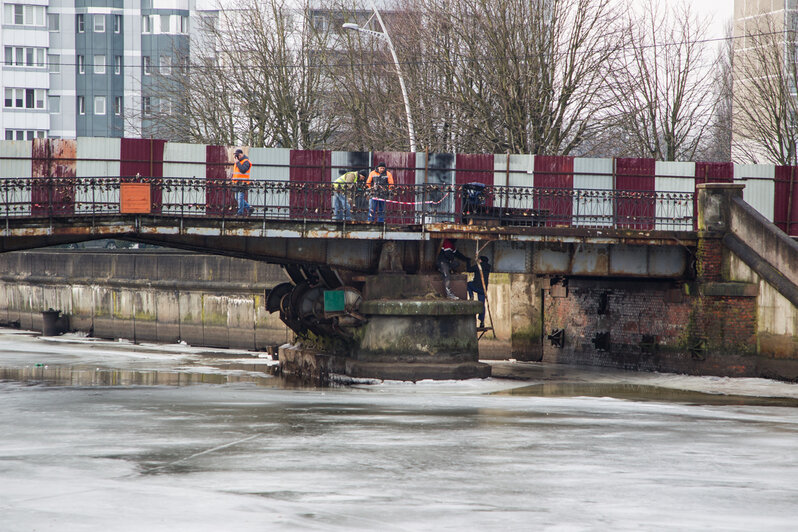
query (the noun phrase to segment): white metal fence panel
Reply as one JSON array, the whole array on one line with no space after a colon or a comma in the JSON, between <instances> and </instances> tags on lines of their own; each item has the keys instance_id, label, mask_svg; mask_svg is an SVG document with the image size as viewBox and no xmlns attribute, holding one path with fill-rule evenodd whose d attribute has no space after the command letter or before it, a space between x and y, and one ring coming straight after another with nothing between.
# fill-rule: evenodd
<instances>
[{"instance_id":1,"label":"white metal fence panel","mask_svg":"<svg viewBox=\"0 0 798 532\"><path fill-rule=\"evenodd\" d=\"M589 192L592 191L613 190L614 184L613 169L613 160L605 158L574 158L573 165L573 183L574 195L572 211L574 218L573 226L588 226L595 227L612 226L614 222L614 206L612 197L604 194Z\"/></svg>"},{"instance_id":2,"label":"white metal fence panel","mask_svg":"<svg viewBox=\"0 0 798 532\"><path fill-rule=\"evenodd\" d=\"M120 173L121 139L115 138L78 137L76 149L76 175L78 179L75 191L75 207L76 213L85 212L118 212L120 199L118 185L111 179L118 179Z\"/></svg>"},{"instance_id":3,"label":"white metal fence panel","mask_svg":"<svg viewBox=\"0 0 798 532\"><path fill-rule=\"evenodd\" d=\"M251 173L252 183L250 188L248 202L254 207L262 206L265 211L265 215L271 217L289 217L290 193L287 187L290 176L289 170L290 164L290 149L282 148L251 148L248 155L253 165ZM276 187L272 185L266 187L267 183L282 182L286 183L286 188ZM255 213L262 216L261 212Z\"/></svg>"},{"instance_id":4,"label":"white metal fence panel","mask_svg":"<svg viewBox=\"0 0 798 532\"><path fill-rule=\"evenodd\" d=\"M734 170L735 182L739 182L745 184L743 191L743 199L770 221L773 222L775 214L775 166L771 164L734 164Z\"/></svg>"},{"instance_id":5,"label":"white metal fence panel","mask_svg":"<svg viewBox=\"0 0 798 532\"><path fill-rule=\"evenodd\" d=\"M505 190L505 194L494 199L496 205L513 209L534 209L534 202L531 194L519 194L512 191L512 187L532 187L534 172L534 156L526 154L513 154L509 155L497 153L494 157L494 186L501 187L509 187L509 190Z\"/></svg>"},{"instance_id":6,"label":"white metal fence panel","mask_svg":"<svg viewBox=\"0 0 798 532\"><path fill-rule=\"evenodd\" d=\"M657 221L654 229L661 230L691 230L694 208L694 203L692 197L688 199L681 193L695 193L695 162L655 161L655 190L660 201L656 202L655 214Z\"/></svg>"},{"instance_id":7,"label":"white metal fence panel","mask_svg":"<svg viewBox=\"0 0 798 532\"><path fill-rule=\"evenodd\" d=\"M0 179L18 179L31 177L32 141L2 141L0 145ZM4 202L0 209L0 215L16 216L29 215L31 211L31 191L29 187L9 186L3 186L0 201Z\"/></svg>"}]
</instances>

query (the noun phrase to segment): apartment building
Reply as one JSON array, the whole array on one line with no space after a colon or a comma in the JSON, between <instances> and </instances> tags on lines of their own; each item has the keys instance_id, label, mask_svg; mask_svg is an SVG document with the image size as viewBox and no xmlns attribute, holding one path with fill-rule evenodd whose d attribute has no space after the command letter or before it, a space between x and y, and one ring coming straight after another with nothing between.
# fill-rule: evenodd
<instances>
[{"instance_id":1,"label":"apartment building","mask_svg":"<svg viewBox=\"0 0 798 532\"><path fill-rule=\"evenodd\" d=\"M173 76L173 67L190 49L190 23L196 0L3 0L0 40L4 55L0 70L0 83L4 97L0 113L0 131L6 140L28 140L33 138L118 137L147 136L148 117L154 106L172 106L158 98L154 75Z\"/></svg>"},{"instance_id":2,"label":"apartment building","mask_svg":"<svg viewBox=\"0 0 798 532\"><path fill-rule=\"evenodd\" d=\"M738 161L755 162L787 160L795 161L798 142L798 20L798 0L734 0L733 51L735 107L732 123L732 158Z\"/></svg>"}]
</instances>

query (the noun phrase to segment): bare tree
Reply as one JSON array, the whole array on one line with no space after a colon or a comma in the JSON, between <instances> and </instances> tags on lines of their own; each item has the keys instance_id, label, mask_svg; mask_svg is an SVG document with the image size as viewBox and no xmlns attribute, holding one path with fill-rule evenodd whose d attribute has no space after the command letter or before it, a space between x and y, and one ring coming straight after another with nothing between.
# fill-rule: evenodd
<instances>
[{"instance_id":1,"label":"bare tree","mask_svg":"<svg viewBox=\"0 0 798 532\"><path fill-rule=\"evenodd\" d=\"M610 0L552 0L544 2L529 0L414 0L404 4L403 12L413 13L398 41L419 60L407 64L414 109L425 110L416 121L420 144L434 150L561 154L571 153L600 124L596 117L608 106L606 79L622 46L622 34L618 23L619 13Z\"/></svg>"},{"instance_id":2,"label":"bare tree","mask_svg":"<svg viewBox=\"0 0 798 532\"><path fill-rule=\"evenodd\" d=\"M327 39L310 20L312 15L307 3L298 9L289 0L241 0L234 7L218 10L218 19L201 21L201 38L194 42L191 57L183 57L175 69L179 75L161 70L153 75L151 106L142 108L142 124L150 133L168 139L229 145L240 144L308 149L323 147L334 130L335 124L329 120L324 97L323 70L313 63L315 53Z\"/></svg>"},{"instance_id":3,"label":"bare tree","mask_svg":"<svg viewBox=\"0 0 798 532\"><path fill-rule=\"evenodd\" d=\"M354 7L350 0L330 0L318 5L329 27L324 46L320 46L314 53L318 65L324 72L327 119L336 126L336 133L330 139L329 146L335 149L386 150L409 150L409 142L406 113L395 65L386 40L376 35L344 30L343 23L353 23L380 34L382 30L371 9ZM409 61L414 61L414 53L402 43L396 42L408 28L403 24L411 15L387 6L380 9L381 16L395 45L403 71ZM424 89L410 87L409 91L414 110L421 116L416 99Z\"/></svg>"},{"instance_id":4,"label":"bare tree","mask_svg":"<svg viewBox=\"0 0 798 532\"><path fill-rule=\"evenodd\" d=\"M796 82L798 78L798 69L796 65L795 38L794 31L771 15L762 15L749 21L736 41L734 71L734 126L733 149L736 159L754 162L766 161L783 165L795 165L798 161L795 153L798 142L798 100L796 96Z\"/></svg>"},{"instance_id":5,"label":"bare tree","mask_svg":"<svg viewBox=\"0 0 798 532\"><path fill-rule=\"evenodd\" d=\"M699 149L709 126L715 102L711 89L713 69L707 46L704 40L709 22L694 15L687 1L665 8L655 0L649 0L640 14L629 6L628 25L631 38L622 67L618 70L613 86L618 107L615 118L622 129L627 131L634 155L665 160L692 160Z\"/></svg>"}]
</instances>

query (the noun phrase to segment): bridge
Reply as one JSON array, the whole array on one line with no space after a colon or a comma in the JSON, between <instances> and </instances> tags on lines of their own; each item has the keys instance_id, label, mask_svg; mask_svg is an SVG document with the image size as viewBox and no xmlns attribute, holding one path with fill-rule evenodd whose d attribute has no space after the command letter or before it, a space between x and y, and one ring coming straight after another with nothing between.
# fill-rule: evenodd
<instances>
[{"instance_id":1,"label":"bridge","mask_svg":"<svg viewBox=\"0 0 798 532\"><path fill-rule=\"evenodd\" d=\"M235 216L234 190L229 182L189 178L36 177L0 180L0 251L12 251L98 239L115 238L206 253L222 254L282 264L290 280L267 293L266 309L277 313L313 350L298 347L280 354L299 371L344 373L356 376L418 379L485 376L490 369L479 363L474 316L481 308L477 302L443 300L440 275L435 260L443 238L453 238L466 256L488 255L496 272L521 276L526 300L514 310L513 350L520 357L538 360L553 349L559 362L584 362L586 357L603 365L727 374L731 364L721 353L727 348L744 358L756 353L756 289L749 283L729 283L724 249L731 249L748 264L757 264L767 252L754 250L730 232L734 209L752 210L741 200L741 184L699 185L699 193L679 191L592 189L464 184L395 185L386 195L384 221L369 221L370 191L357 185L344 190L351 208L351 220L334 220L330 198L335 191L331 183L284 181L254 182L247 192L252 211L248 216ZM795 271L780 280L778 261L764 261L768 266L751 267L794 304L798 304ZM599 317L591 326L575 326L573 319L588 310ZM615 327L602 324L613 311L626 322ZM785 236L773 238L792 254L795 243ZM464 296L465 278L458 278L455 289ZM749 374L756 365L751 357L743 366Z\"/></svg>"},{"instance_id":2,"label":"bridge","mask_svg":"<svg viewBox=\"0 0 798 532\"><path fill-rule=\"evenodd\" d=\"M251 213L245 217L235 215L234 190L230 182L215 183L193 178L67 178L0 179L0 214L3 223L0 251L12 251L98 239L117 238L207 253L219 253L286 265L297 264L330 267L371 274L378 270L384 242L392 242L392 261L401 261L401 270L410 273L436 271L435 262L441 238L454 238L472 243L461 242L461 252L470 253L489 244L487 252L493 255L495 272L624 276L677 277L684 273L686 247L695 246L694 194L687 192L631 191L492 186L475 189L473 185L396 185L385 200L386 214L383 222L368 222L370 193L362 184L344 190L352 209L350 220L334 220L330 198L335 191L330 183L256 182L248 191ZM606 255L607 260L595 260L595 253Z\"/></svg>"}]
</instances>

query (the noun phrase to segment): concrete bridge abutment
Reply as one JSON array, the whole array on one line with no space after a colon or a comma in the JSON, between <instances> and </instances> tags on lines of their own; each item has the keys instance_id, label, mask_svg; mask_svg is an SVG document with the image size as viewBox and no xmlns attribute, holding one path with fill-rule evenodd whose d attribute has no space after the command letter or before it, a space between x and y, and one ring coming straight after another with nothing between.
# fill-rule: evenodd
<instances>
[{"instance_id":1,"label":"concrete bridge abutment","mask_svg":"<svg viewBox=\"0 0 798 532\"><path fill-rule=\"evenodd\" d=\"M442 297L443 287L440 274L408 274L393 271L359 277L352 284L357 284L363 299L350 314L360 318L357 326L345 330L347 334L331 342L318 342L318 336L298 333L298 345L281 347L280 354L283 372L317 380L326 380L330 374L339 373L350 377L401 380L484 378L490 376L490 366L480 362L475 317L483 307L479 302L466 300L465 277L457 274L453 280L453 291L462 299L450 300Z\"/></svg>"}]
</instances>

